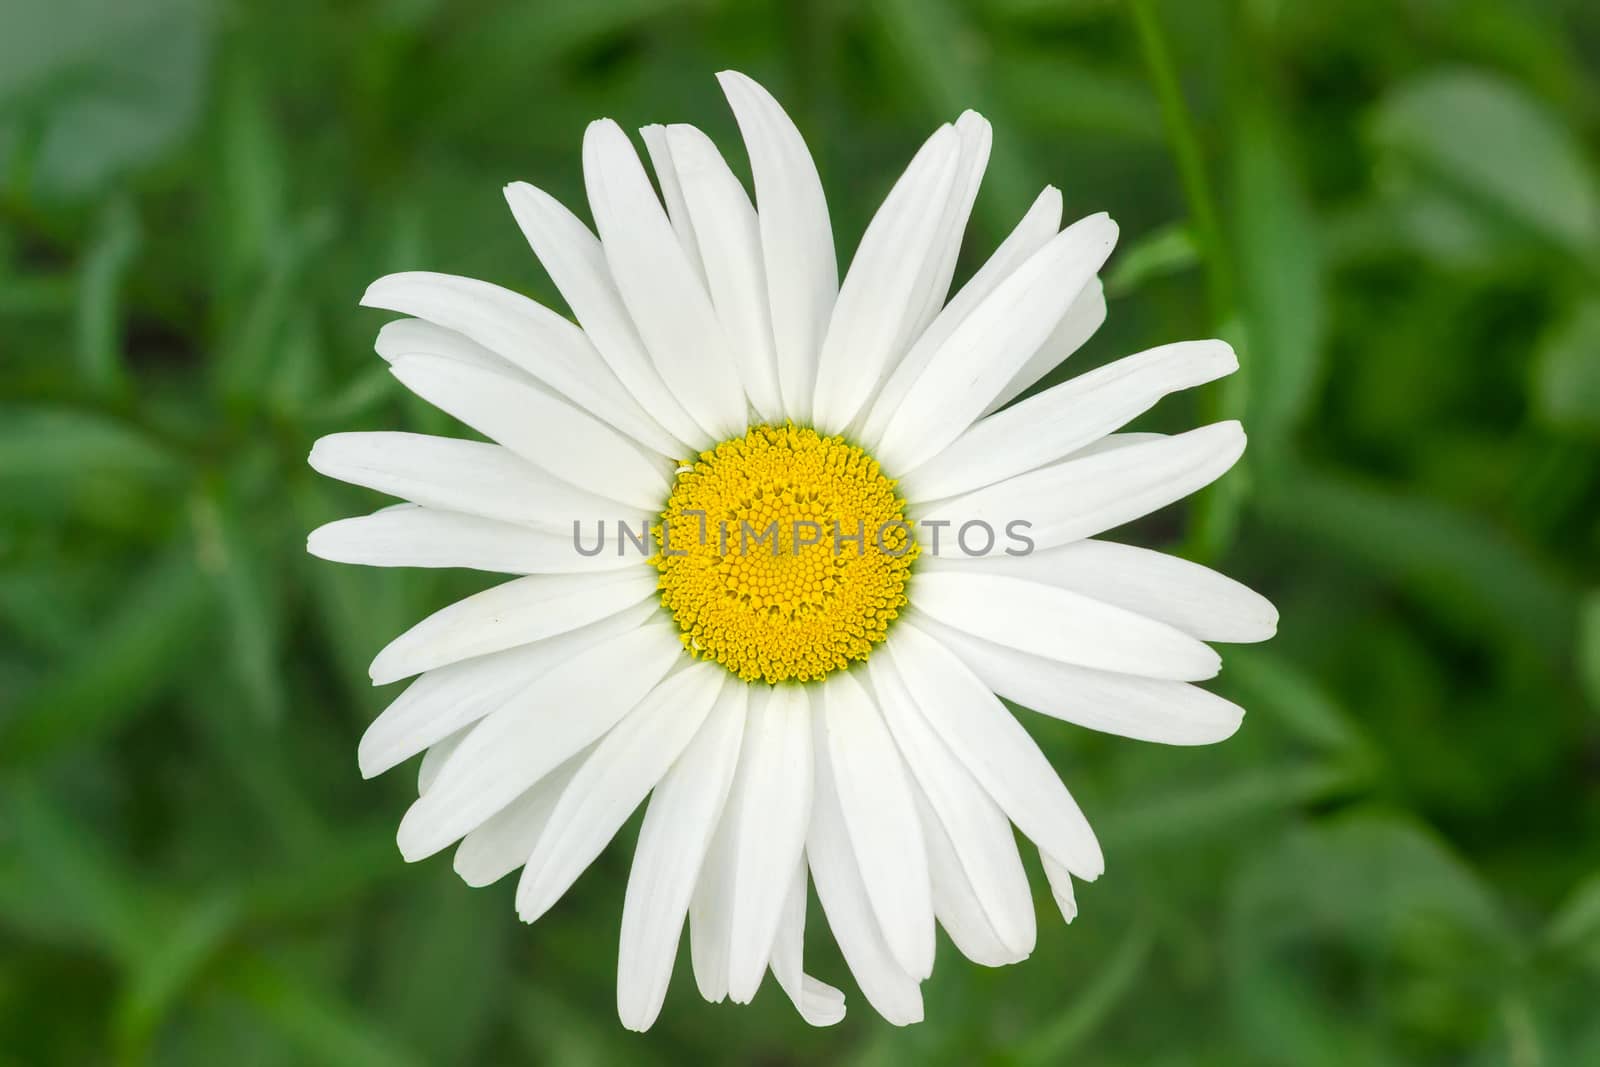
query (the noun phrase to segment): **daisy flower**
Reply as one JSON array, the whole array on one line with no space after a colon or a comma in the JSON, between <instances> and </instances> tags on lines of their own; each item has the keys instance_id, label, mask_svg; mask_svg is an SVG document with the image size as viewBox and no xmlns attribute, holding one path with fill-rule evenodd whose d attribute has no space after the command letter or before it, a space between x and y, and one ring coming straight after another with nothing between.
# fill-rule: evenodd
<instances>
[{"instance_id":1,"label":"daisy flower","mask_svg":"<svg viewBox=\"0 0 1600 1067\"><path fill-rule=\"evenodd\" d=\"M1180 559L1096 537L1187 495L1227 472L1246 444L1234 421L1171 436L1115 431L1165 395L1233 372L1236 357L1220 340L1163 345L1012 402L1091 336L1106 314L1098 276L1118 233L1103 213L1061 227L1062 195L1048 187L971 279L948 297L961 240L990 149L990 124L970 110L926 140L873 218L841 282L820 176L794 124L762 86L728 71L719 76L748 152L754 199L706 135L688 124L642 130L659 195L626 133L609 119L592 123L583 140L583 171L596 233L550 196L523 182L505 188L513 216L577 321L489 283L428 272L389 275L370 286L363 303L407 316L383 327L375 346L402 384L488 440L387 433L339 433L317 441L309 461L319 472L405 501L313 531L308 549L324 559L376 566L462 567L519 576L442 609L393 640L370 666L375 685L415 679L370 726L358 747L361 773L372 777L422 752L417 799L400 823L398 847L413 862L455 845L454 870L476 887L521 870L514 901L528 923L545 914L646 801L621 917L617 1004L624 1025L643 1030L659 1015L687 920L695 982L707 1000L750 1001L768 971L807 1022L827 1026L844 1016L844 994L803 971L802 946L810 886L862 994L892 1024L919 1021L939 925L970 960L993 967L1027 958L1037 937L1032 897L1013 827L1034 845L1063 918L1075 916L1073 882L1100 876L1103 854L1080 808L1005 701L1088 728L1168 744L1214 743L1236 731L1242 709L1194 685L1220 669L1210 642L1261 641L1277 626L1273 606L1232 580Z\"/></svg>"}]
</instances>

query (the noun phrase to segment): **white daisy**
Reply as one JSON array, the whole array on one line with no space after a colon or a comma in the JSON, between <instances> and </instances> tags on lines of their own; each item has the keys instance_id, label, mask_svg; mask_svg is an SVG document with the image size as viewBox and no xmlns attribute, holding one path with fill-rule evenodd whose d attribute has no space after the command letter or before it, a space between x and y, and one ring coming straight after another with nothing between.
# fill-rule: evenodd
<instances>
[{"instance_id":1,"label":"white daisy","mask_svg":"<svg viewBox=\"0 0 1600 1067\"><path fill-rule=\"evenodd\" d=\"M1093 538L1207 485L1239 459L1245 435L1232 421L1173 436L1114 432L1169 392L1214 380L1237 368L1228 345L1209 340L1154 348L1005 406L1086 340L1106 314L1098 277L1117 234L1104 214L1061 228L1062 196L1048 187L979 271L947 301L961 239L990 148L989 123L970 111L928 138L873 219L841 283L820 178L795 126L761 86L732 71L720 76L749 153L755 203L705 134L685 124L643 129L660 198L623 130L607 119L588 127L582 161L598 237L549 195L520 182L505 189L512 213L578 322L486 282L421 272L376 281L363 303L412 316L386 325L375 346L401 382L493 443L397 433L339 433L317 442L309 462L321 472L407 501L314 531L308 548L325 559L381 566L466 567L521 576L438 611L383 648L370 669L376 685L417 677L366 731L358 756L367 777L426 752L398 843L407 861L456 845L454 867L469 885L488 885L521 867L515 905L530 923L554 905L648 795L622 915L617 1003L625 1025L644 1030L660 1011L687 916L695 980L706 999L748 1002L769 970L807 1022L825 1026L843 1017L844 995L801 970L808 882L866 1000L896 1025L920 1019L938 923L967 957L988 966L1024 960L1036 941L1031 896L1012 826L1035 844L1064 918L1075 916L1072 881L1101 874L1102 852L1075 801L1001 698L1092 729L1175 745L1217 742L1237 729L1242 709L1191 684L1215 675L1220 659L1204 642L1264 640L1277 625L1272 605L1233 581L1180 559Z\"/></svg>"}]
</instances>

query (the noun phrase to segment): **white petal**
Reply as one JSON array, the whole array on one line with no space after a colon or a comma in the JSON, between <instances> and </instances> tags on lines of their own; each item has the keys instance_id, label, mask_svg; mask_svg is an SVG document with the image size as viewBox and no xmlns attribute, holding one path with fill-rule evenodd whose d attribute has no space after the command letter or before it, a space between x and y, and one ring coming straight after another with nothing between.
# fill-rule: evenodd
<instances>
[{"instance_id":1,"label":"white petal","mask_svg":"<svg viewBox=\"0 0 1600 1067\"><path fill-rule=\"evenodd\" d=\"M1265 640L1275 635L1279 614L1269 601L1242 584L1202 565L1172 555L1118 543L1088 539L1019 556L1000 555L976 559L945 557L928 561L929 568L1004 575L1057 586L1168 624L1203 641L1248 643Z\"/></svg>"},{"instance_id":2,"label":"white petal","mask_svg":"<svg viewBox=\"0 0 1600 1067\"><path fill-rule=\"evenodd\" d=\"M1094 730L1146 741L1177 745L1212 744L1233 735L1243 719L1243 708L1190 683L1086 669L1007 648L925 618L919 624L954 653L997 694L1023 707Z\"/></svg>"},{"instance_id":3,"label":"white petal","mask_svg":"<svg viewBox=\"0 0 1600 1067\"><path fill-rule=\"evenodd\" d=\"M583 148L585 183L605 255L624 303L665 383L686 411L716 440L731 436L745 428L745 402L731 348L704 287L670 225L632 145L616 122L602 120L589 124Z\"/></svg>"},{"instance_id":4,"label":"white petal","mask_svg":"<svg viewBox=\"0 0 1600 1067\"><path fill-rule=\"evenodd\" d=\"M590 649L557 666L516 694L509 703L482 720L466 739L426 795L411 806L401 823L398 839L402 855L411 862L433 854L474 829L566 759L607 732L650 691L683 652L672 624L651 624Z\"/></svg>"},{"instance_id":5,"label":"white petal","mask_svg":"<svg viewBox=\"0 0 1600 1067\"><path fill-rule=\"evenodd\" d=\"M934 353L889 420L873 454L889 469L910 470L942 450L971 424L1056 326L1073 300L1109 256L1118 230L1104 214L1087 217L1064 230L996 287Z\"/></svg>"},{"instance_id":6,"label":"white petal","mask_svg":"<svg viewBox=\"0 0 1600 1067\"><path fill-rule=\"evenodd\" d=\"M688 260L702 284L705 280L705 272L697 237L682 190L670 140L665 125L652 124L641 128L640 133L645 144L667 211L669 222Z\"/></svg>"},{"instance_id":7,"label":"white petal","mask_svg":"<svg viewBox=\"0 0 1600 1067\"><path fill-rule=\"evenodd\" d=\"M1069 924L1074 920L1077 914L1077 909L1070 871L1047 854L1041 852L1040 857L1053 898L1065 922Z\"/></svg>"},{"instance_id":8,"label":"white petal","mask_svg":"<svg viewBox=\"0 0 1600 1067\"><path fill-rule=\"evenodd\" d=\"M1169 393L1201 384L1231 373L1239 366L1231 348L1221 340L1170 344L1122 359L1054 387L975 424L935 458L899 478L902 493L911 501L932 500L964 493L1059 460L1110 433L1149 408Z\"/></svg>"},{"instance_id":9,"label":"white petal","mask_svg":"<svg viewBox=\"0 0 1600 1067\"><path fill-rule=\"evenodd\" d=\"M951 334L994 289L1057 234L1062 212L1062 196L1055 187L1047 186L1040 194L1023 218L985 263L937 315L904 358L897 365L870 406L859 436L869 446L875 447L893 414L931 359Z\"/></svg>"},{"instance_id":10,"label":"white petal","mask_svg":"<svg viewBox=\"0 0 1600 1067\"><path fill-rule=\"evenodd\" d=\"M739 769L741 799L731 844L734 855L728 974L729 997L737 1003L748 1003L757 990L767 968L793 865L803 846L812 803L812 715L806 691L798 685L772 688L764 707L751 707Z\"/></svg>"},{"instance_id":11,"label":"white petal","mask_svg":"<svg viewBox=\"0 0 1600 1067\"><path fill-rule=\"evenodd\" d=\"M381 327L375 340L375 351L389 364L406 355L431 355L455 360L525 382L533 381L532 377L519 366L455 331L422 319L406 318L388 322Z\"/></svg>"},{"instance_id":12,"label":"white petal","mask_svg":"<svg viewBox=\"0 0 1600 1067\"><path fill-rule=\"evenodd\" d=\"M921 523L940 521L959 527L967 523L986 523L995 531L1021 530L1031 541L1033 549L1044 549L1090 537L1161 508L1209 484L1232 467L1244 451L1245 437L1239 423L1229 420L1176 435L1113 435L1061 462L972 492L912 510ZM997 537L995 546L1016 547L1007 537Z\"/></svg>"},{"instance_id":13,"label":"white petal","mask_svg":"<svg viewBox=\"0 0 1600 1067\"><path fill-rule=\"evenodd\" d=\"M371 284L363 297L363 305L415 315L458 332L513 363L574 404L637 441L666 455L675 455L677 442L652 420L601 359L582 329L536 302L498 286L474 279L428 272L408 272L383 277Z\"/></svg>"},{"instance_id":14,"label":"white petal","mask_svg":"<svg viewBox=\"0 0 1600 1067\"><path fill-rule=\"evenodd\" d=\"M419 796L425 795L445 763L471 730L470 724L441 739L426 751L418 767L417 791Z\"/></svg>"},{"instance_id":15,"label":"white petal","mask_svg":"<svg viewBox=\"0 0 1600 1067\"><path fill-rule=\"evenodd\" d=\"M804 927L807 898L807 868L803 855L796 863L774 944L771 963L772 973L801 1016L809 1025L821 1027L833 1025L842 1020L845 1014L845 999L842 992L805 974L803 970Z\"/></svg>"},{"instance_id":16,"label":"white petal","mask_svg":"<svg viewBox=\"0 0 1600 1067\"><path fill-rule=\"evenodd\" d=\"M666 996L685 918L708 849L732 783L742 739L749 687L732 681L724 686L705 724L653 792L641 828L628 881L621 925L618 971L618 1007L620 1019L627 1028L641 1032L654 1023Z\"/></svg>"},{"instance_id":17,"label":"white petal","mask_svg":"<svg viewBox=\"0 0 1600 1067\"><path fill-rule=\"evenodd\" d=\"M782 422L783 410L758 217L743 188L711 141L701 131L687 125L672 125L667 130L672 156L704 263L710 296L735 352L747 398L760 417L769 422Z\"/></svg>"},{"instance_id":18,"label":"white petal","mask_svg":"<svg viewBox=\"0 0 1600 1067\"><path fill-rule=\"evenodd\" d=\"M834 433L845 429L884 375L904 353L919 326L926 294L919 283L932 273L928 265L957 173L962 143L953 126L943 126L924 143L869 224L839 290L819 357L812 418L819 432Z\"/></svg>"},{"instance_id":19,"label":"white petal","mask_svg":"<svg viewBox=\"0 0 1600 1067\"><path fill-rule=\"evenodd\" d=\"M1006 945L987 914L940 820L919 790L917 800L927 847L935 914L957 948L967 958L983 966L998 967L1018 962L1030 955L1033 941L1030 937L1027 951L1017 951ZM1032 921L1032 898L1024 893L1023 902ZM1009 836L1011 831L1008 821L1004 828Z\"/></svg>"},{"instance_id":20,"label":"white petal","mask_svg":"<svg viewBox=\"0 0 1600 1067\"><path fill-rule=\"evenodd\" d=\"M731 944L735 853L733 843L741 815L745 783L736 769L734 780L708 847L691 900L689 917L692 967L698 991L708 1002L721 1003L728 995L728 973ZM747 687L749 691L749 712L765 707L764 687Z\"/></svg>"},{"instance_id":21,"label":"white petal","mask_svg":"<svg viewBox=\"0 0 1600 1067\"><path fill-rule=\"evenodd\" d=\"M611 277L600 242L579 219L546 192L521 182L508 185L503 191L519 227L603 359L638 402L674 439L691 447L672 453L680 457L712 443L710 437L692 420L667 387L649 357Z\"/></svg>"},{"instance_id":22,"label":"white petal","mask_svg":"<svg viewBox=\"0 0 1600 1067\"><path fill-rule=\"evenodd\" d=\"M879 930L861 876L835 786L827 745L818 740L815 763L815 800L806 841L806 856L825 916L845 961L869 1003L887 1022L900 1027L923 1020L923 1007L919 984L899 966Z\"/></svg>"},{"instance_id":23,"label":"white petal","mask_svg":"<svg viewBox=\"0 0 1600 1067\"><path fill-rule=\"evenodd\" d=\"M372 778L497 709L525 686L571 656L638 627L658 611L656 603L642 603L564 633L429 671L410 685L369 726L358 745L358 762L363 777Z\"/></svg>"},{"instance_id":24,"label":"white petal","mask_svg":"<svg viewBox=\"0 0 1600 1067\"><path fill-rule=\"evenodd\" d=\"M723 71L717 75L737 120L749 156L754 183L770 309L777 352L780 387L787 415L799 423L809 422L816 377L817 359L838 290L837 264L826 201L816 167L795 125L770 94L753 80L735 71Z\"/></svg>"},{"instance_id":25,"label":"white petal","mask_svg":"<svg viewBox=\"0 0 1600 1067\"><path fill-rule=\"evenodd\" d=\"M1008 818L918 710L890 657L878 656L869 661L868 670L887 724L917 783L917 790L938 825L943 845L953 853L962 872L962 886L953 885L954 875L947 870L942 888L935 871L935 906L939 905L942 895L947 908L963 903L958 896L970 894L985 914L984 926L1007 947L1007 954L1016 960L1028 955L1034 947L1036 933L1031 894ZM930 863L934 845L929 841Z\"/></svg>"},{"instance_id":26,"label":"white petal","mask_svg":"<svg viewBox=\"0 0 1600 1067\"><path fill-rule=\"evenodd\" d=\"M616 544L597 544L598 554L586 555L577 550L572 532L556 533L527 526L411 504L387 507L373 514L330 522L312 531L306 545L310 554L330 561L381 567L463 568L506 574L563 573L592 573L647 566L647 556Z\"/></svg>"},{"instance_id":27,"label":"white petal","mask_svg":"<svg viewBox=\"0 0 1600 1067\"><path fill-rule=\"evenodd\" d=\"M871 697L850 672L836 672L821 688L821 714L835 787L862 881L885 941L903 970L921 980L931 975L934 955L934 923L927 859L916 808L901 756Z\"/></svg>"},{"instance_id":28,"label":"white petal","mask_svg":"<svg viewBox=\"0 0 1600 1067\"><path fill-rule=\"evenodd\" d=\"M719 665L697 661L660 683L602 738L564 792L523 871L516 896L517 910L524 922L534 922L558 900L601 851L692 740L709 713L728 675Z\"/></svg>"},{"instance_id":29,"label":"white petal","mask_svg":"<svg viewBox=\"0 0 1600 1067\"><path fill-rule=\"evenodd\" d=\"M381 431L334 433L316 441L307 462L323 475L435 508L535 526L555 532L571 532L573 520L611 519L638 528L650 513L587 492L557 478L495 444L409 433Z\"/></svg>"},{"instance_id":30,"label":"white petal","mask_svg":"<svg viewBox=\"0 0 1600 1067\"><path fill-rule=\"evenodd\" d=\"M976 112L968 109L958 119L954 127L961 139L961 157L956 179L939 220L939 229L918 285L921 294L921 310L915 319L911 335L914 339L927 329L945 304L970 215L989 158L992 141L992 130L989 122Z\"/></svg>"},{"instance_id":31,"label":"white petal","mask_svg":"<svg viewBox=\"0 0 1600 1067\"><path fill-rule=\"evenodd\" d=\"M1097 275L1084 288L1039 348L1021 367L1006 386L983 410L986 415L1000 408L1043 377L1086 343L1106 320L1107 310L1102 280Z\"/></svg>"},{"instance_id":32,"label":"white petal","mask_svg":"<svg viewBox=\"0 0 1600 1067\"><path fill-rule=\"evenodd\" d=\"M1001 645L1064 662L1102 670L1189 681L1213 677L1220 668L1220 656L1205 644L1170 626L1059 587L998 574L979 573L971 569L946 568L917 575L911 596L917 609L950 626Z\"/></svg>"},{"instance_id":33,"label":"white petal","mask_svg":"<svg viewBox=\"0 0 1600 1067\"><path fill-rule=\"evenodd\" d=\"M407 356L392 364L392 373L414 393L555 476L575 486L651 511L658 510L667 495L666 462L653 460L609 426L535 386L521 384L466 365L435 357Z\"/></svg>"},{"instance_id":34,"label":"white petal","mask_svg":"<svg viewBox=\"0 0 1600 1067\"><path fill-rule=\"evenodd\" d=\"M466 835L459 844L453 858L453 868L468 886L478 887L490 885L523 866L535 847L563 791L593 750L590 745L563 762L518 797Z\"/></svg>"},{"instance_id":35,"label":"white petal","mask_svg":"<svg viewBox=\"0 0 1600 1067\"><path fill-rule=\"evenodd\" d=\"M386 646L374 660L368 673L378 686L461 660L503 650L570 631L631 607L655 593L656 576L644 567L625 571L591 575L534 575L507 582L456 602L422 620Z\"/></svg>"},{"instance_id":36,"label":"white petal","mask_svg":"<svg viewBox=\"0 0 1600 1067\"><path fill-rule=\"evenodd\" d=\"M906 619L900 619L885 645L897 672L915 702L939 736L1024 834L1081 878L1092 881L1103 871L1103 856L1086 819L1037 745L982 681L955 656Z\"/></svg>"}]
</instances>

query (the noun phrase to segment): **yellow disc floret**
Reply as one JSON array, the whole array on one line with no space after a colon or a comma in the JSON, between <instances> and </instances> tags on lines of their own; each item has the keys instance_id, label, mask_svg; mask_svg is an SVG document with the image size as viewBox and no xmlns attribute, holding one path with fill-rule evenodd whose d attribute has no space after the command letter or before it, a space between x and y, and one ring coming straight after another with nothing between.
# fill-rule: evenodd
<instances>
[{"instance_id":1,"label":"yellow disc floret","mask_svg":"<svg viewBox=\"0 0 1600 1067\"><path fill-rule=\"evenodd\" d=\"M906 602L905 590L910 568L919 551L895 485L860 447L792 425L752 427L744 436L723 441L680 469L655 534L662 605L678 624L689 653L718 662L745 681L812 681L867 657Z\"/></svg>"}]
</instances>

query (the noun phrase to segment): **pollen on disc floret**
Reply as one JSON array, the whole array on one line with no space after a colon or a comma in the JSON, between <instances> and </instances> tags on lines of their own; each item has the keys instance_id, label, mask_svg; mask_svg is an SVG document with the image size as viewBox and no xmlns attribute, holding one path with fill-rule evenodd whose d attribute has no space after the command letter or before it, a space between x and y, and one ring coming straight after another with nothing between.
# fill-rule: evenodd
<instances>
[{"instance_id":1,"label":"pollen on disc floret","mask_svg":"<svg viewBox=\"0 0 1600 1067\"><path fill-rule=\"evenodd\" d=\"M680 469L655 532L661 603L679 626L690 654L717 662L745 681L814 681L867 657L907 601L906 584L919 549L895 484L864 451L840 438L790 424L753 426L745 435L717 444Z\"/></svg>"}]
</instances>

